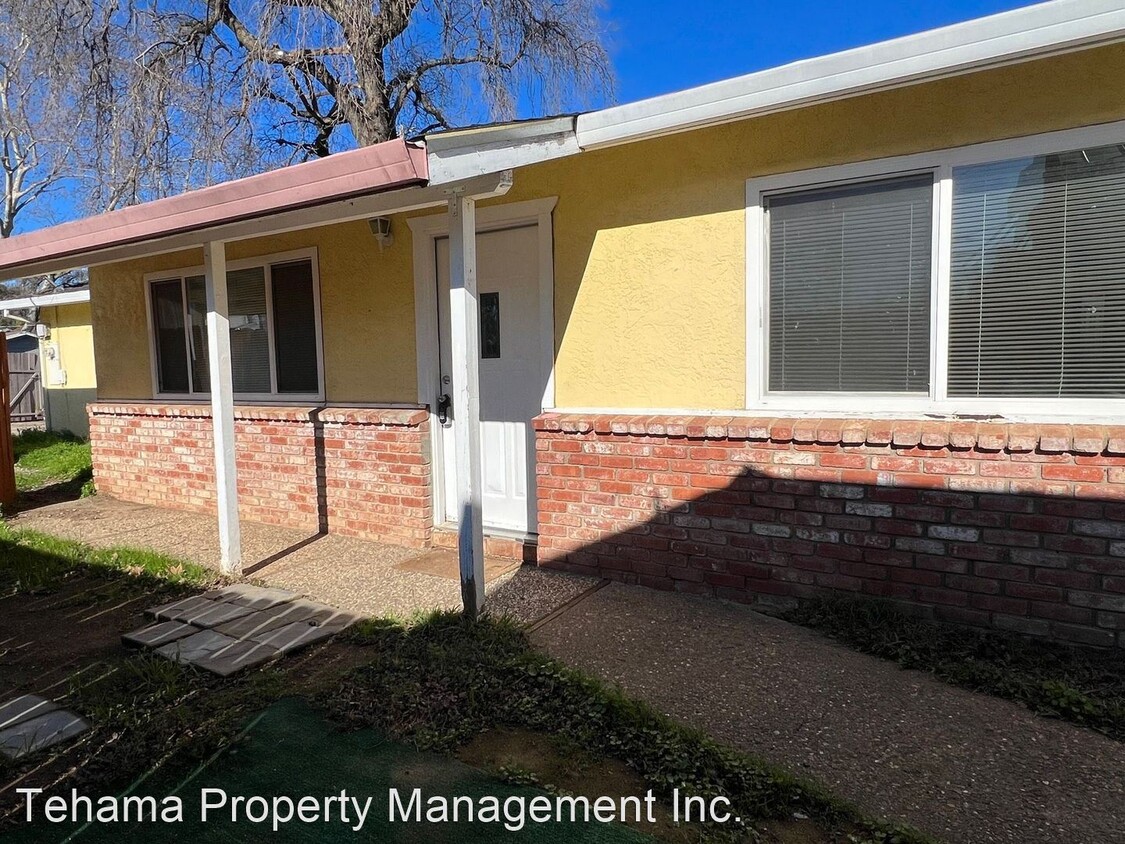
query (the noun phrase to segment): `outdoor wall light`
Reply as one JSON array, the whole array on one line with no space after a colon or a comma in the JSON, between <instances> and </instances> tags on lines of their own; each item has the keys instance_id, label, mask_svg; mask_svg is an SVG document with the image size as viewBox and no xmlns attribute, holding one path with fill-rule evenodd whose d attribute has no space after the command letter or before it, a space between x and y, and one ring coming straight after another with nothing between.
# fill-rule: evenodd
<instances>
[{"instance_id":1,"label":"outdoor wall light","mask_svg":"<svg viewBox=\"0 0 1125 844\"><path fill-rule=\"evenodd\" d=\"M391 227L391 219L384 217L377 217L369 220L368 222L372 233L379 244L381 250L393 244L394 238Z\"/></svg>"}]
</instances>

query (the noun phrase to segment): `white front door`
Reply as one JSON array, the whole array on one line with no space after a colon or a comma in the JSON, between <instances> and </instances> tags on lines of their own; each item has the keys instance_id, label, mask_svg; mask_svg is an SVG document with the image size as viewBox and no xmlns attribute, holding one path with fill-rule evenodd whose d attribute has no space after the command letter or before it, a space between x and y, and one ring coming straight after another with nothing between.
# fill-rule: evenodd
<instances>
[{"instance_id":1,"label":"white front door","mask_svg":"<svg viewBox=\"0 0 1125 844\"><path fill-rule=\"evenodd\" d=\"M522 533L535 531L534 442L531 420L541 411L545 381L539 333L540 315L539 244L537 224L477 234L477 278L481 342L479 366L483 518L484 527ZM444 237L435 239L440 340L441 390L451 395L451 375L449 297L449 239ZM451 424L442 429L446 523L457 522L455 440Z\"/></svg>"}]
</instances>

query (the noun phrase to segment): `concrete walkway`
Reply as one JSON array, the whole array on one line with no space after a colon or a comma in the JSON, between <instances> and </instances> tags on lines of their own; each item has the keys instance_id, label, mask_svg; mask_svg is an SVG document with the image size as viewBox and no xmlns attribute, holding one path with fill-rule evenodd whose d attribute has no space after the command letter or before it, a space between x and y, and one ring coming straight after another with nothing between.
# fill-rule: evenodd
<instances>
[{"instance_id":1,"label":"concrete walkway","mask_svg":"<svg viewBox=\"0 0 1125 844\"><path fill-rule=\"evenodd\" d=\"M313 535L286 528L243 522L242 537L246 576L364 616L406 616L419 611L461 608L455 552L418 550L335 535ZM204 515L123 502L102 495L25 511L12 521L14 527L31 529L101 547L121 546L150 549L211 567L217 566L219 551L216 519ZM493 613L510 615L527 624L545 616L598 582L593 579L547 571L500 560L487 560L486 565L486 609ZM441 566L441 555L448 557L447 565ZM449 576L434 574L445 569Z\"/></svg>"},{"instance_id":2,"label":"concrete walkway","mask_svg":"<svg viewBox=\"0 0 1125 844\"><path fill-rule=\"evenodd\" d=\"M1063 722L1040 717L1013 703L957 689L921 673L901 670L894 664L848 650L806 629L771 619L736 605L613 584L585 598L537 629L532 638L554 656L614 683L668 715L707 732L717 740L812 777L876 815L904 820L948 842L1028 844L1104 844L1125 841L1125 745Z\"/></svg>"}]
</instances>

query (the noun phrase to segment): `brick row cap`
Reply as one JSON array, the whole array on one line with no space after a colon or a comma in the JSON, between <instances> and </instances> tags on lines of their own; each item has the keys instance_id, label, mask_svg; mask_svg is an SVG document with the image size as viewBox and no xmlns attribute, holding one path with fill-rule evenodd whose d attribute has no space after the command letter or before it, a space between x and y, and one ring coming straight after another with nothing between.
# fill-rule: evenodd
<instances>
[{"instance_id":1,"label":"brick row cap","mask_svg":"<svg viewBox=\"0 0 1125 844\"><path fill-rule=\"evenodd\" d=\"M583 434L587 433L701 439L763 441L852 446L861 445L960 449L964 450L1125 455L1125 425L1039 424L945 420L859 419L729 416L694 416L627 414L595 414L546 412L533 419L534 430L550 433Z\"/></svg>"},{"instance_id":2,"label":"brick row cap","mask_svg":"<svg viewBox=\"0 0 1125 844\"><path fill-rule=\"evenodd\" d=\"M239 405L234 408L235 418L244 421L271 421L310 422L314 417L325 423L357 425L376 425L390 427L418 427L428 419L428 411L423 408L383 407L344 407ZM96 402L88 405L88 414L93 417L212 418L210 404L138 402Z\"/></svg>"}]
</instances>

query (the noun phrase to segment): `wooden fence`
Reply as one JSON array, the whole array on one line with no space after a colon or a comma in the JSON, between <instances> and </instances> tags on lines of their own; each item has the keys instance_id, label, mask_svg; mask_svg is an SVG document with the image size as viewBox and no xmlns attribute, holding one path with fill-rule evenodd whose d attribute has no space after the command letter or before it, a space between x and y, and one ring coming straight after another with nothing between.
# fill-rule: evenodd
<instances>
[{"instance_id":1,"label":"wooden fence","mask_svg":"<svg viewBox=\"0 0 1125 844\"><path fill-rule=\"evenodd\" d=\"M8 391L10 382L8 368L7 338L0 332L0 505L9 506L15 503L16 494L10 408L12 394Z\"/></svg>"},{"instance_id":2,"label":"wooden fence","mask_svg":"<svg viewBox=\"0 0 1125 844\"><path fill-rule=\"evenodd\" d=\"M7 352L9 396L8 404L11 422L29 422L44 420L44 403L43 388L39 363L39 350L35 350L23 352Z\"/></svg>"}]
</instances>

